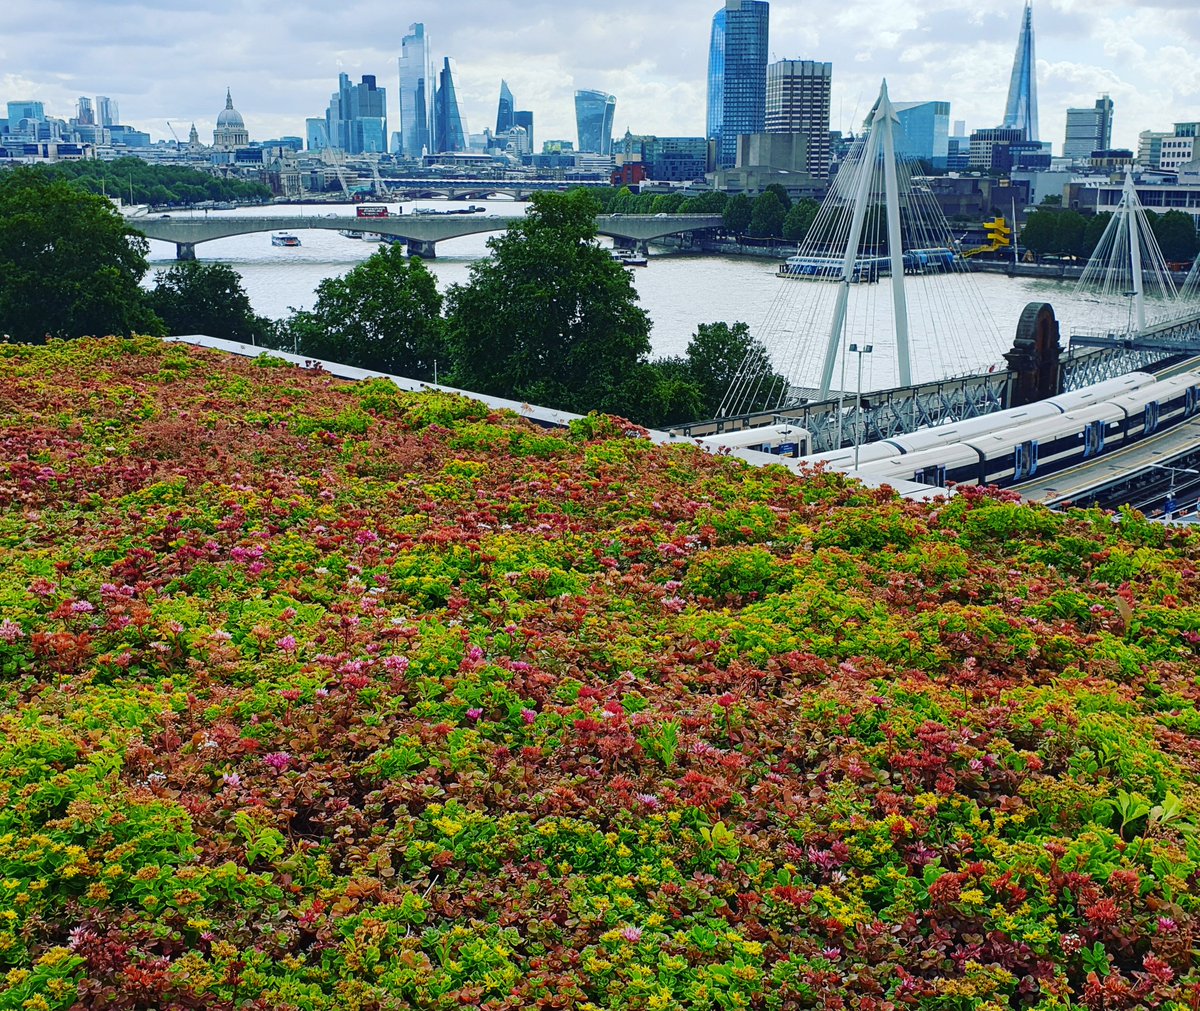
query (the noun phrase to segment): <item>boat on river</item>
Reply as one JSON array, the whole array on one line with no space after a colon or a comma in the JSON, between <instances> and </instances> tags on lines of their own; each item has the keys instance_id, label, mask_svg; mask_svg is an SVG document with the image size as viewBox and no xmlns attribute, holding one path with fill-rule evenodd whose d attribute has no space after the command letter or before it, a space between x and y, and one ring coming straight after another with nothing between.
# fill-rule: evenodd
<instances>
[{"instance_id":1,"label":"boat on river","mask_svg":"<svg viewBox=\"0 0 1200 1011\"><path fill-rule=\"evenodd\" d=\"M276 232L271 234L271 242L273 246L290 247L297 247L301 246L301 242L298 236L291 233L283 232Z\"/></svg>"}]
</instances>

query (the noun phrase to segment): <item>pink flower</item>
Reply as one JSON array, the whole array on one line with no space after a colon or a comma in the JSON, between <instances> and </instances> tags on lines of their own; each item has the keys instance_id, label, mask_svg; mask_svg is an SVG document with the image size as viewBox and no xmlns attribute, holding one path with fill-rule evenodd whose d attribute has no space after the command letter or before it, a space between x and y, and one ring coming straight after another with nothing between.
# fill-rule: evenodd
<instances>
[{"instance_id":1,"label":"pink flower","mask_svg":"<svg viewBox=\"0 0 1200 1011\"><path fill-rule=\"evenodd\" d=\"M1172 918L1163 916L1157 919L1158 933L1173 933L1177 928L1177 923Z\"/></svg>"},{"instance_id":2,"label":"pink flower","mask_svg":"<svg viewBox=\"0 0 1200 1011\"><path fill-rule=\"evenodd\" d=\"M290 765L293 756L286 752L274 752L263 756L262 761L269 766L279 772L285 771Z\"/></svg>"},{"instance_id":3,"label":"pink flower","mask_svg":"<svg viewBox=\"0 0 1200 1011\"><path fill-rule=\"evenodd\" d=\"M636 943L640 941L642 937L642 929L635 927L626 927L621 934L623 939L631 943Z\"/></svg>"},{"instance_id":4,"label":"pink flower","mask_svg":"<svg viewBox=\"0 0 1200 1011\"><path fill-rule=\"evenodd\" d=\"M0 623L0 640L9 644L13 643L17 640L24 637L24 631L20 625L5 618Z\"/></svg>"},{"instance_id":5,"label":"pink flower","mask_svg":"<svg viewBox=\"0 0 1200 1011\"><path fill-rule=\"evenodd\" d=\"M90 613L95 610L94 605L87 601L82 600L78 600L71 603L71 612L79 614Z\"/></svg>"},{"instance_id":6,"label":"pink flower","mask_svg":"<svg viewBox=\"0 0 1200 1011\"><path fill-rule=\"evenodd\" d=\"M385 670L396 673L402 673L408 669L410 662L407 657L394 655L383 658L382 665Z\"/></svg>"},{"instance_id":7,"label":"pink flower","mask_svg":"<svg viewBox=\"0 0 1200 1011\"><path fill-rule=\"evenodd\" d=\"M638 793L635 798L645 807L651 810L659 809L660 803L659 798L655 795L650 793Z\"/></svg>"},{"instance_id":8,"label":"pink flower","mask_svg":"<svg viewBox=\"0 0 1200 1011\"><path fill-rule=\"evenodd\" d=\"M89 926L85 925L81 925L72 929L69 933L68 938L68 946L71 951L76 951L87 944L97 939L97 936Z\"/></svg>"},{"instance_id":9,"label":"pink flower","mask_svg":"<svg viewBox=\"0 0 1200 1011\"><path fill-rule=\"evenodd\" d=\"M483 710L479 708L472 708L467 710L466 715L468 718L474 721L480 719L483 714Z\"/></svg>"},{"instance_id":10,"label":"pink flower","mask_svg":"<svg viewBox=\"0 0 1200 1011\"><path fill-rule=\"evenodd\" d=\"M367 530L360 530L355 535L355 541L360 545L365 545L373 543L379 539L377 535L371 531Z\"/></svg>"},{"instance_id":11,"label":"pink flower","mask_svg":"<svg viewBox=\"0 0 1200 1011\"><path fill-rule=\"evenodd\" d=\"M836 947L827 947L822 950L822 955L827 959L831 961L835 961L841 958L842 953L840 949Z\"/></svg>"},{"instance_id":12,"label":"pink flower","mask_svg":"<svg viewBox=\"0 0 1200 1011\"><path fill-rule=\"evenodd\" d=\"M235 772L227 772L222 777L222 782L224 786L235 787L239 786L241 782L239 774Z\"/></svg>"},{"instance_id":13,"label":"pink flower","mask_svg":"<svg viewBox=\"0 0 1200 1011\"><path fill-rule=\"evenodd\" d=\"M531 709L524 709L521 714L524 721L527 725L533 724L537 718L537 713Z\"/></svg>"},{"instance_id":14,"label":"pink flower","mask_svg":"<svg viewBox=\"0 0 1200 1011\"><path fill-rule=\"evenodd\" d=\"M295 637L291 635L286 635L276 640L275 645L282 651L290 653L295 651L297 647L297 641Z\"/></svg>"}]
</instances>

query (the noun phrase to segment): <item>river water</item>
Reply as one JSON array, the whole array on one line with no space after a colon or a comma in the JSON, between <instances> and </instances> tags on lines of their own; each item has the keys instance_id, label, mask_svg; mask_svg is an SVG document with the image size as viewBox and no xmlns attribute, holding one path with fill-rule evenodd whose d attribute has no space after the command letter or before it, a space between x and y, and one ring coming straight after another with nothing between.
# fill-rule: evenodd
<instances>
[{"instance_id":1,"label":"river water","mask_svg":"<svg viewBox=\"0 0 1200 1011\"><path fill-rule=\"evenodd\" d=\"M801 385L813 383L813 361L821 356L829 331L830 299L836 286L775 277L776 262L755 258L678 253L654 248L649 267L631 270L640 301L653 322L652 345L656 358L683 354L698 322L743 321L769 345L780 369ZM1125 322L1123 307L1101 307L1075 299L1070 282L977 274L914 280L908 313L913 322L914 379L985 370L1002 362L1001 356L1011 345L1020 313L1030 301L1049 302L1055 307L1065 340L1071 331L1121 328ZM342 274L372 254L379 246L343 237L333 230L300 231L300 248L272 247L268 231L233 237L197 246L200 260L226 262L239 272L255 311L270 318L284 318L293 309L311 308L319 281ZM890 386L897 382L892 341L890 284L856 286L871 291L872 312L850 309L846 324L846 341L874 342L876 354L865 357L863 388ZM470 263L487 254L486 233L438 243L437 258L426 262L442 287L468 281ZM339 215L355 220L351 205L272 206L209 213L222 216ZM150 241L151 268L163 269L174 263L174 244ZM484 201L488 214L518 215L528 206L505 200ZM403 203L405 214L420 205L444 210L462 205L432 200ZM921 334L922 321L936 336ZM778 350L798 344L799 352ZM809 321L793 327L792 318ZM389 204L394 215L401 205Z\"/></svg>"}]
</instances>

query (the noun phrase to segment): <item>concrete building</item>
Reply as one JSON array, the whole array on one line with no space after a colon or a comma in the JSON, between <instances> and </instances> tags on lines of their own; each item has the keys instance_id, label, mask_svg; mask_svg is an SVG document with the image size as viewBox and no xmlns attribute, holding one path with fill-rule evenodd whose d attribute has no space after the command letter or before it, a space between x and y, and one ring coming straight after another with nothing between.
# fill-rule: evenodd
<instances>
[{"instance_id":1,"label":"concrete building","mask_svg":"<svg viewBox=\"0 0 1200 1011\"><path fill-rule=\"evenodd\" d=\"M1093 108L1068 108L1063 151L1063 157L1081 161L1089 159L1094 151L1105 150L1111 147L1113 103L1110 97L1106 94L1097 99Z\"/></svg>"},{"instance_id":2,"label":"concrete building","mask_svg":"<svg viewBox=\"0 0 1200 1011\"><path fill-rule=\"evenodd\" d=\"M1146 169L1157 169L1161 168L1162 145L1164 141L1173 137L1173 133L1167 132L1143 131L1139 134L1139 142L1137 156L1138 165Z\"/></svg>"},{"instance_id":3,"label":"concrete building","mask_svg":"<svg viewBox=\"0 0 1200 1011\"><path fill-rule=\"evenodd\" d=\"M974 171L1007 171L1011 166L1011 155L1007 149L1025 140L1025 129L1001 127L974 131L970 137L969 168Z\"/></svg>"},{"instance_id":4,"label":"concrete building","mask_svg":"<svg viewBox=\"0 0 1200 1011\"><path fill-rule=\"evenodd\" d=\"M745 193L752 196L759 194L769 185L777 183L783 186L793 198L822 195L826 187L826 181L815 178L808 171L807 139L801 134L760 134L739 135L736 165L731 168L718 170L715 177L715 188L730 193Z\"/></svg>"},{"instance_id":5,"label":"concrete building","mask_svg":"<svg viewBox=\"0 0 1200 1011\"><path fill-rule=\"evenodd\" d=\"M831 164L829 133L832 63L807 60L782 60L768 65L766 87L765 132L776 134L802 134L806 140L809 174L818 178L828 178Z\"/></svg>"}]
</instances>

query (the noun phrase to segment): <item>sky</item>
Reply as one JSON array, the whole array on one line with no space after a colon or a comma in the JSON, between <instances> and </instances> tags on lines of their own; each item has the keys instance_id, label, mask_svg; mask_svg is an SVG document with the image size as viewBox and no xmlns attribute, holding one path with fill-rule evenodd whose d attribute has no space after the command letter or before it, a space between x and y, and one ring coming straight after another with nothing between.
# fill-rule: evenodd
<instances>
[{"instance_id":1,"label":"sky","mask_svg":"<svg viewBox=\"0 0 1200 1011\"><path fill-rule=\"evenodd\" d=\"M458 95L471 132L494 126L500 79L507 79L518 107L534 110L536 141L575 138L573 93L576 88L605 89L617 97L615 133L699 136L704 133L706 68L711 17L721 0L605 0L444 0L427 4L376 0L262 2L257 0L9 0L0 6L0 100L42 99L48 114L70 119L79 95L115 97L123 121L169 140L168 120L185 140L192 121L208 142L228 86L254 140L304 134L304 117L323 115L339 72L375 75L388 92L389 129L396 129L397 55L409 22L424 21L436 56L452 56L458 65ZM950 101L952 121L965 119L968 130L1000 124L1024 1L1011 0L771 0L771 59L819 59L833 62L831 128L857 131L886 77L893 101ZM1066 107L1091 106L1103 91L1114 100L1114 145L1135 148L1141 129L1168 130L1175 121L1200 120L1200 0L1034 0L1041 137L1061 150Z\"/></svg>"}]
</instances>

